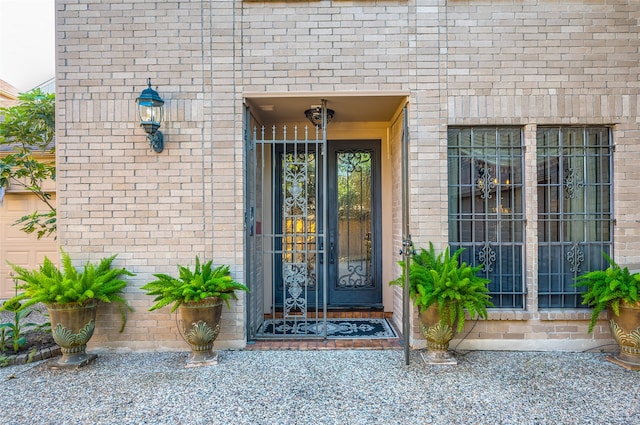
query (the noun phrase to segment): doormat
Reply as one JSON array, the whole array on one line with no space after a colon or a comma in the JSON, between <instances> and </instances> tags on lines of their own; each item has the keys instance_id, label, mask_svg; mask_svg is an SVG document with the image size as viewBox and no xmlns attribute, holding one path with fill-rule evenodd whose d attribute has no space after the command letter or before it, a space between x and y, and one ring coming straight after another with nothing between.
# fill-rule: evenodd
<instances>
[{"instance_id":1,"label":"doormat","mask_svg":"<svg viewBox=\"0 0 640 425\"><path fill-rule=\"evenodd\" d=\"M326 334L328 339L374 339L397 338L397 335L387 320L383 318L378 319L374 318L370 319L326 319L327 330ZM321 319L296 320L270 319L266 319L258 330L256 336L258 338L289 337L323 337L325 320Z\"/></svg>"}]
</instances>

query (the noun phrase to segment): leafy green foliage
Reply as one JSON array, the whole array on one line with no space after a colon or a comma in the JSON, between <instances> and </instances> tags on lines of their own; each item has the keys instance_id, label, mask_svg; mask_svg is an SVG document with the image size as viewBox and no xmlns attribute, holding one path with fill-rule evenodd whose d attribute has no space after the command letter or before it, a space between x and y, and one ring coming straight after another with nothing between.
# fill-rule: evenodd
<instances>
[{"instance_id":1,"label":"leafy green foliage","mask_svg":"<svg viewBox=\"0 0 640 425\"><path fill-rule=\"evenodd\" d=\"M464 262L460 263L458 258L463 249L459 249L451 256L448 249L437 255L431 242L428 251L423 248L411 257L409 267L409 288L411 298L421 313L433 304L437 305L442 320L446 320L452 327L458 321L457 331L461 332L464 326L465 318L464 309L468 311L473 318L477 316L487 319L487 307L493 307L487 286L490 280L477 276L481 266L473 267ZM403 275L389 284L403 286L405 281L405 262L400 260L399 264L403 270Z\"/></svg>"},{"instance_id":2,"label":"leafy green foliage","mask_svg":"<svg viewBox=\"0 0 640 425\"><path fill-rule=\"evenodd\" d=\"M38 239L50 236L53 234L55 240L55 234L57 230L57 211L54 209L47 212L42 213L35 211L22 217L15 222L14 225L22 225L21 230L27 234L36 233Z\"/></svg>"},{"instance_id":3,"label":"leafy green foliage","mask_svg":"<svg viewBox=\"0 0 640 425\"><path fill-rule=\"evenodd\" d=\"M640 274L636 273L630 273L627 267L623 268L616 264L613 259L603 252L602 254L609 264L609 267L605 270L597 270L588 272L576 277L576 282L573 287L583 288L583 299L582 304L587 305L593 308L589 325L588 332L592 332L600 313L609 306L610 306L616 316L619 315L619 308L621 302L629 303L633 304L639 302L640 280Z\"/></svg>"},{"instance_id":4,"label":"leafy green foliage","mask_svg":"<svg viewBox=\"0 0 640 425\"><path fill-rule=\"evenodd\" d=\"M230 308L229 299L238 300L234 291L238 290L249 291L247 287L236 281L230 275L229 266L223 265L212 269L212 259L202 265L197 255L194 270L184 266L178 266L179 272L179 279L165 274L154 274L157 280L148 283L140 288L147 291L147 295L156 296L154 300L155 304L148 310L152 311L173 303L171 311L172 313L183 303L191 301L198 301L213 297L217 297L223 300Z\"/></svg>"},{"instance_id":5,"label":"leafy green foliage","mask_svg":"<svg viewBox=\"0 0 640 425\"><path fill-rule=\"evenodd\" d=\"M23 322L35 311L29 308L25 309L21 309L21 304L12 299L3 303L3 309L14 313L14 318L12 322L0 323L0 352L6 351L6 344L11 341L14 352L18 352L26 343L25 333L31 330L50 329L50 323L39 324L30 322L25 323Z\"/></svg>"},{"instance_id":6,"label":"leafy green foliage","mask_svg":"<svg viewBox=\"0 0 640 425\"><path fill-rule=\"evenodd\" d=\"M98 300L108 303L114 302L118 304L123 320L121 332L126 324L126 309L133 311L123 296L123 291L128 282L120 279L120 275L135 276L124 268L112 269L111 265L116 255L102 259L97 265L88 261L81 273L74 267L68 254L61 250L62 256L62 270L58 269L53 262L46 257L39 269L29 270L9 262L15 273L15 279L24 282L17 285L17 289L24 291L6 302L10 303L21 302L20 310L38 303L50 304L55 303L61 304L76 303L80 305L91 300ZM6 309L4 305L0 309Z\"/></svg>"},{"instance_id":7,"label":"leafy green foliage","mask_svg":"<svg viewBox=\"0 0 640 425\"><path fill-rule=\"evenodd\" d=\"M56 208L51 200L51 194L43 189L43 183L48 180L55 180L56 176L55 153L55 146L53 142L55 131L55 95L43 93L39 88L27 93L19 94L19 105L7 108L0 108L0 114L4 115L4 120L0 122L0 145L6 145L12 147L12 152L0 159L0 187L7 188L9 184L20 187L36 196L47 207L48 211L43 213L36 211L17 220L14 224L22 226L21 230L27 233L37 232L38 238L55 234L57 228L56 221ZM51 159L37 160L33 153L41 153Z\"/></svg>"}]
</instances>

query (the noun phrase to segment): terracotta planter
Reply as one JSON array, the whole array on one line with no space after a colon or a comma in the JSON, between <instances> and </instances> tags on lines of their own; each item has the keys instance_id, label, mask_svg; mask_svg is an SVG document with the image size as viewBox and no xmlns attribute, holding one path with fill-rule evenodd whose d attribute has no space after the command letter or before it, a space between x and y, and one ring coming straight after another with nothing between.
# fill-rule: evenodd
<instances>
[{"instance_id":1,"label":"terracotta planter","mask_svg":"<svg viewBox=\"0 0 640 425\"><path fill-rule=\"evenodd\" d=\"M216 297L200 301L181 304L180 308L181 324L183 335L190 346L192 354L187 363L187 367L202 366L210 365L218 363L218 354L212 350L214 342L220 331L220 321L222 310L222 300Z\"/></svg>"},{"instance_id":2,"label":"terracotta planter","mask_svg":"<svg viewBox=\"0 0 640 425\"><path fill-rule=\"evenodd\" d=\"M431 364L457 364L456 360L448 350L449 344L455 333L456 323L452 326L448 324L445 320L441 319L437 305L433 304L420 314L420 328L427 342L427 353L423 357L424 361Z\"/></svg>"},{"instance_id":3,"label":"terracotta planter","mask_svg":"<svg viewBox=\"0 0 640 425\"><path fill-rule=\"evenodd\" d=\"M609 307L608 312L610 320L610 327L612 335L618 344L621 352L616 356L608 356L607 360L631 370L640 370L640 303L631 304L621 303L618 317Z\"/></svg>"},{"instance_id":4,"label":"terracotta planter","mask_svg":"<svg viewBox=\"0 0 640 425\"><path fill-rule=\"evenodd\" d=\"M77 368L85 365L97 357L97 354L86 354L86 345L92 336L95 328L95 320L98 300L92 300L80 305L76 303L62 304L47 304L51 323L52 335L56 343L61 347L62 357L58 359L53 359L48 363L49 367L56 368Z\"/></svg>"}]
</instances>

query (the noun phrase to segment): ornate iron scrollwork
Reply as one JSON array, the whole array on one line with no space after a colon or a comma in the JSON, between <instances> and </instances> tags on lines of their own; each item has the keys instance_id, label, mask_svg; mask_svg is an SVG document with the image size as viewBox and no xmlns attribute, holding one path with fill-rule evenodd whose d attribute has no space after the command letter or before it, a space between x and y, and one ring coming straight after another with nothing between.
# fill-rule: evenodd
<instances>
[{"instance_id":1,"label":"ornate iron scrollwork","mask_svg":"<svg viewBox=\"0 0 640 425\"><path fill-rule=\"evenodd\" d=\"M491 175L491 169L487 167L483 167L479 169L480 173L480 176L477 181L477 185L478 189L481 193L481 199L488 199L492 198L491 193L492 190L495 189L495 183L494 179Z\"/></svg>"},{"instance_id":2,"label":"ornate iron scrollwork","mask_svg":"<svg viewBox=\"0 0 640 425\"><path fill-rule=\"evenodd\" d=\"M306 316L307 306L307 301L304 295L304 289L307 283L307 267L306 263L290 263L288 264L284 264L283 271L284 282L286 290L285 309L285 317L295 313L296 316Z\"/></svg>"},{"instance_id":3,"label":"ornate iron scrollwork","mask_svg":"<svg viewBox=\"0 0 640 425\"><path fill-rule=\"evenodd\" d=\"M309 213L309 200L307 194L308 172L308 160L312 160L314 156L310 155L286 155L285 157L287 160L284 169L284 180L285 188L284 192L283 209L285 215L292 215L307 216Z\"/></svg>"},{"instance_id":4,"label":"ornate iron scrollwork","mask_svg":"<svg viewBox=\"0 0 640 425\"><path fill-rule=\"evenodd\" d=\"M580 266L584 261L584 252L580 248L578 243L574 243L570 249L567 253L566 258L570 265L571 265L570 270L572 273L581 272Z\"/></svg>"},{"instance_id":5,"label":"ornate iron scrollwork","mask_svg":"<svg viewBox=\"0 0 640 425\"><path fill-rule=\"evenodd\" d=\"M363 288L374 287L373 282L369 266L366 271L362 264L348 264L347 269L348 273L340 276L337 286L341 288Z\"/></svg>"},{"instance_id":6,"label":"ornate iron scrollwork","mask_svg":"<svg viewBox=\"0 0 640 425\"><path fill-rule=\"evenodd\" d=\"M565 190L566 194L566 198L570 199L574 199L578 195L578 191L584 187L584 182L578 174L573 168L569 168L569 169L565 171L565 178L563 183Z\"/></svg>"},{"instance_id":7,"label":"ornate iron scrollwork","mask_svg":"<svg viewBox=\"0 0 640 425\"><path fill-rule=\"evenodd\" d=\"M488 243L484 243L486 244L479 250L478 255L478 259L482 266L482 272L493 272L493 265L496 260L496 252L492 249Z\"/></svg>"},{"instance_id":8,"label":"ornate iron scrollwork","mask_svg":"<svg viewBox=\"0 0 640 425\"><path fill-rule=\"evenodd\" d=\"M305 317L307 312L306 288L315 285L315 255L309 251L314 244L313 230L315 226L315 189L313 185L315 154L310 152L302 153L288 153L283 155L283 199L282 204L283 238L282 255L283 267L284 303L285 317L290 316Z\"/></svg>"},{"instance_id":9,"label":"ornate iron scrollwork","mask_svg":"<svg viewBox=\"0 0 640 425\"><path fill-rule=\"evenodd\" d=\"M360 172L362 171L362 164L367 164L371 162L371 153L365 152L341 152L338 158L340 168L347 172L347 173Z\"/></svg>"}]
</instances>

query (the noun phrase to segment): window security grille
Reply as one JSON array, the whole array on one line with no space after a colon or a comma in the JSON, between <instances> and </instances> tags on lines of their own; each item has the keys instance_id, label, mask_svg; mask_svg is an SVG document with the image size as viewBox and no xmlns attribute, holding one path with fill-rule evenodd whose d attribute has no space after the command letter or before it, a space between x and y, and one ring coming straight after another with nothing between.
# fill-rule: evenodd
<instances>
[{"instance_id":1,"label":"window security grille","mask_svg":"<svg viewBox=\"0 0 640 425\"><path fill-rule=\"evenodd\" d=\"M610 129L605 127L561 127L545 128L537 127L538 249L538 296L539 308L571 308L582 307L580 289L573 287L575 277L583 272L607 267L601 252L611 253L612 243L612 154Z\"/></svg>"},{"instance_id":2,"label":"window security grille","mask_svg":"<svg viewBox=\"0 0 640 425\"><path fill-rule=\"evenodd\" d=\"M466 248L460 258L467 263L482 266L482 275L492 280L489 287L494 305L499 308L524 308L524 223L523 141L521 129L512 127L484 128L450 128L448 132L448 172L449 242L451 249Z\"/></svg>"}]
</instances>

